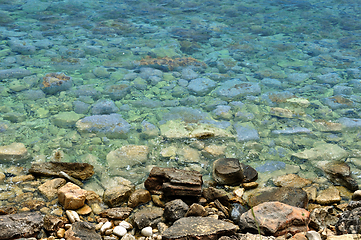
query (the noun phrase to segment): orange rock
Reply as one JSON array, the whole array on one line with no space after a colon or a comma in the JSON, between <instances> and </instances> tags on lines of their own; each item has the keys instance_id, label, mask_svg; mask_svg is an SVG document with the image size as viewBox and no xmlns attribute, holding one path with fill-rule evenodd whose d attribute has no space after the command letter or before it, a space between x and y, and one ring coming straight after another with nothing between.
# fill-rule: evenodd
<instances>
[{"instance_id":1,"label":"orange rock","mask_svg":"<svg viewBox=\"0 0 361 240\"><path fill-rule=\"evenodd\" d=\"M58 200L60 204L65 208L63 209L72 209L72 210L81 208L83 206L85 202L87 191L82 189L78 186L72 183L69 182L62 187L58 189Z\"/></svg>"}]
</instances>

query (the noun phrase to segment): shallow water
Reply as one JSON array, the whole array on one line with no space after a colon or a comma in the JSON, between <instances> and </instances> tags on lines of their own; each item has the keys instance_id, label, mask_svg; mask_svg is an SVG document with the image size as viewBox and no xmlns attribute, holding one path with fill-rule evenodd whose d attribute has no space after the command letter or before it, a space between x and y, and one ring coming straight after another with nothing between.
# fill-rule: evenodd
<instances>
[{"instance_id":1,"label":"shallow water","mask_svg":"<svg viewBox=\"0 0 361 240\"><path fill-rule=\"evenodd\" d=\"M0 70L12 69L11 75L0 74L0 145L6 145L16 142L24 143L31 157L25 162L2 162L3 170L12 165L29 166L31 161L48 161L59 155L62 161L88 162L96 166L96 178L102 182L113 176L121 176L139 184L154 165L199 170L209 179L212 162L219 157L236 157L246 164L262 169L262 179L265 183L272 174L296 173L309 178L320 177L314 163L292 159L292 154L326 143L335 144L349 151L348 161L355 176L360 177L361 156L359 115L361 86L360 55L361 5L355 0L316 1L296 0L252 1L129 1L63 1L17 0L9 2L0 0ZM89 133L80 129L76 122L93 115L108 115L121 114L122 133L110 133L103 129ZM107 155L112 151L127 145L144 145L150 147L146 159L110 164ZM44 82L46 74L61 72L72 78L71 88L55 86L51 91ZM25 69L31 73L13 73L18 68ZM94 181L89 188L101 188ZM221 153L211 155L216 150Z\"/></svg>"}]
</instances>

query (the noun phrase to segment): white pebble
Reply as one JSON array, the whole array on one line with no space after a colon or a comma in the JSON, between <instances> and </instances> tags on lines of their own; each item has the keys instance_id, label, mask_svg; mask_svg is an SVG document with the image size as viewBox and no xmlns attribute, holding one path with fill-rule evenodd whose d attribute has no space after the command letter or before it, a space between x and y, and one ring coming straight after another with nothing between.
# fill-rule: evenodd
<instances>
[{"instance_id":1,"label":"white pebble","mask_svg":"<svg viewBox=\"0 0 361 240\"><path fill-rule=\"evenodd\" d=\"M122 226L124 228L128 230L128 229L132 229L133 227L131 224L125 221L121 221L123 222L120 222L118 226Z\"/></svg>"},{"instance_id":2,"label":"white pebble","mask_svg":"<svg viewBox=\"0 0 361 240\"><path fill-rule=\"evenodd\" d=\"M119 237L123 237L127 232L127 230L122 226L116 226L113 230L113 234L114 234Z\"/></svg>"},{"instance_id":3,"label":"white pebble","mask_svg":"<svg viewBox=\"0 0 361 240\"><path fill-rule=\"evenodd\" d=\"M151 237L152 235L152 227L146 227L142 229L141 232L142 235L147 237Z\"/></svg>"},{"instance_id":4,"label":"white pebble","mask_svg":"<svg viewBox=\"0 0 361 240\"><path fill-rule=\"evenodd\" d=\"M79 222L80 221L80 217L79 216L75 211L71 210L66 210L66 214L68 218L71 223Z\"/></svg>"},{"instance_id":5,"label":"white pebble","mask_svg":"<svg viewBox=\"0 0 361 240\"><path fill-rule=\"evenodd\" d=\"M105 222L101 228L101 232L104 233L104 232L112 227L112 223L108 221L106 222Z\"/></svg>"}]
</instances>

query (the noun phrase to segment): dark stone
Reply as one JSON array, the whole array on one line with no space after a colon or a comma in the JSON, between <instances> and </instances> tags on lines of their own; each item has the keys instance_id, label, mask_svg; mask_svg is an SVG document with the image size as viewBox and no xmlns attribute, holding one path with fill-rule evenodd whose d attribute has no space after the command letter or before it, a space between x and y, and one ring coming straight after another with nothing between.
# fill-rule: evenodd
<instances>
[{"instance_id":1,"label":"dark stone","mask_svg":"<svg viewBox=\"0 0 361 240\"><path fill-rule=\"evenodd\" d=\"M124 185L120 185L115 187L107 189L105 190L103 195L104 203L111 207L115 207L119 206L128 201L128 199L132 192L134 191L135 187L133 186Z\"/></svg>"},{"instance_id":2,"label":"dark stone","mask_svg":"<svg viewBox=\"0 0 361 240\"><path fill-rule=\"evenodd\" d=\"M94 172L94 167L91 165L87 163L80 163L58 162L46 162L44 163L32 163L32 165L30 169L29 168L29 173L36 175L45 176L62 177L62 175L58 172L62 171L71 176L72 177L83 180L88 179L93 176Z\"/></svg>"},{"instance_id":3,"label":"dark stone","mask_svg":"<svg viewBox=\"0 0 361 240\"><path fill-rule=\"evenodd\" d=\"M102 240L102 238L100 234L95 232L95 227L92 223L86 222L76 222L74 223L73 223L71 228L66 231L65 235L65 239L74 239L79 238L82 240L90 240L88 239L95 240Z\"/></svg>"},{"instance_id":4,"label":"dark stone","mask_svg":"<svg viewBox=\"0 0 361 240\"><path fill-rule=\"evenodd\" d=\"M24 237L24 238L28 237L32 237L36 235L42 229L43 225L43 216L38 212L24 212L15 214L0 216L0 239L10 239Z\"/></svg>"},{"instance_id":5,"label":"dark stone","mask_svg":"<svg viewBox=\"0 0 361 240\"><path fill-rule=\"evenodd\" d=\"M234 158L221 158L214 161L213 166L213 170L212 174L213 178L218 184L227 185L238 185L242 183L243 181L243 170L241 165L238 159Z\"/></svg>"},{"instance_id":6,"label":"dark stone","mask_svg":"<svg viewBox=\"0 0 361 240\"><path fill-rule=\"evenodd\" d=\"M165 205L164 212L164 218L168 221L173 222L185 216L185 215L189 208L187 204L180 199L177 199L166 203Z\"/></svg>"},{"instance_id":7,"label":"dark stone","mask_svg":"<svg viewBox=\"0 0 361 240\"><path fill-rule=\"evenodd\" d=\"M359 189L357 181L352 177L351 173L350 168L346 162L330 162L321 167L321 168L325 173L328 179L332 182L338 185L344 186L345 187L352 191L355 191Z\"/></svg>"},{"instance_id":8,"label":"dark stone","mask_svg":"<svg viewBox=\"0 0 361 240\"><path fill-rule=\"evenodd\" d=\"M275 187L257 192L250 196L248 200L248 204L253 207L265 202L276 201L297 207L304 208L306 207L308 203L308 199L307 194L306 192L299 188L287 187Z\"/></svg>"},{"instance_id":9,"label":"dark stone","mask_svg":"<svg viewBox=\"0 0 361 240\"><path fill-rule=\"evenodd\" d=\"M162 193L166 196L201 196L202 176L199 172L195 171L191 171L183 170L172 168L167 168L153 167L148 177L144 183L146 189L153 194Z\"/></svg>"},{"instance_id":10,"label":"dark stone","mask_svg":"<svg viewBox=\"0 0 361 240\"><path fill-rule=\"evenodd\" d=\"M15 207L9 206L1 206L0 209L0 215L2 215L13 214L17 212L17 209Z\"/></svg>"},{"instance_id":11,"label":"dark stone","mask_svg":"<svg viewBox=\"0 0 361 240\"><path fill-rule=\"evenodd\" d=\"M122 220L126 219L131 213L133 209L128 207L121 207L119 208L113 208L107 209L100 213L99 215L104 218L109 218L113 219Z\"/></svg>"},{"instance_id":12,"label":"dark stone","mask_svg":"<svg viewBox=\"0 0 361 240\"><path fill-rule=\"evenodd\" d=\"M216 240L224 236L231 235L235 234L238 229L238 226L228 222L208 217L185 217L187 218L182 218L176 221L172 226L165 230L161 238L165 240L175 239L180 240L194 239L201 240Z\"/></svg>"},{"instance_id":13,"label":"dark stone","mask_svg":"<svg viewBox=\"0 0 361 240\"><path fill-rule=\"evenodd\" d=\"M156 227L158 223L162 221L162 217L164 212L162 208L154 207L150 207L152 208L144 208L137 212L132 215L131 218L135 224L138 228L138 229L142 229L145 227L150 226L154 228Z\"/></svg>"},{"instance_id":14,"label":"dark stone","mask_svg":"<svg viewBox=\"0 0 361 240\"><path fill-rule=\"evenodd\" d=\"M211 202L217 199L221 202L221 203L226 204L228 203L229 199L228 193L224 190L222 189L218 189L213 187L209 187L204 189L203 190L202 195L206 198L208 202Z\"/></svg>"},{"instance_id":15,"label":"dark stone","mask_svg":"<svg viewBox=\"0 0 361 240\"><path fill-rule=\"evenodd\" d=\"M357 234L361 231L360 225L361 211L361 207L358 207L348 211L344 211L339 218L338 222L336 224L336 231L338 235L347 234Z\"/></svg>"},{"instance_id":16,"label":"dark stone","mask_svg":"<svg viewBox=\"0 0 361 240\"><path fill-rule=\"evenodd\" d=\"M243 183L253 182L257 180L258 178L258 172L253 168L249 165L248 165L241 163L242 168L243 170L243 174L244 178L243 179Z\"/></svg>"},{"instance_id":17,"label":"dark stone","mask_svg":"<svg viewBox=\"0 0 361 240\"><path fill-rule=\"evenodd\" d=\"M64 221L59 217L51 215L46 215L44 218L44 229L47 231L52 232L56 232L59 228L64 227Z\"/></svg>"}]
</instances>

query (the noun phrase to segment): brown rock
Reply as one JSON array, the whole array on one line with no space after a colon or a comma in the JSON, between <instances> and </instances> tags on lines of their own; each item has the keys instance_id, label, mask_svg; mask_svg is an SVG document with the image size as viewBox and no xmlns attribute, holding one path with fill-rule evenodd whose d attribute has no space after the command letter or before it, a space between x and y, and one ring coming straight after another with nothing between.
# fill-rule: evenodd
<instances>
[{"instance_id":1,"label":"brown rock","mask_svg":"<svg viewBox=\"0 0 361 240\"><path fill-rule=\"evenodd\" d=\"M91 165L87 163L79 163L59 162L47 162L43 163L32 163L32 165L30 169L29 168L29 173L34 174L32 175L49 176L61 177L61 174L58 173L62 171L64 172L70 176L78 179L85 180L93 176L94 172L94 167Z\"/></svg>"},{"instance_id":2,"label":"brown rock","mask_svg":"<svg viewBox=\"0 0 361 240\"><path fill-rule=\"evenodd\" d=\"M288 174L280 176L274 178L273 181L274 184L279 187L287 187L302 188L312 183L312 181L301 177L295 174Z\"/></svg>"},{"instance_id":3,"label":"brown rock","mask_svg":"<svg viewBox=\"0 0 361 240\"><path fill-rule=\"evenodd\" d=\"M212 176L215 181L219 184L224 185L228 185L241 184L243 181L243 170L241 165L238 159L234 158L221 158L214 161L213 166Z\"/></svg>"},{"instance_id":4,"label":"brown rock","mask_svg":"<svg viewBox=\"0 0 361 240\"><path fill-rule=\"evenodd\" d=\"M120 208L113 208L107 209L101 212L99 215L104 218L108 218L120 220L124 220L125 219L129 216L133 209L128 207L122 207Z\"/></svg>"},{"instance_id":5,"label":"brown rock","mask_svg":"<svg viewBox=\"0 0 361 240\"><path fill-rule=\"evenodd\" d=\"M35 236L41 230L43 226L43 216L38 212L25 212L21 213L13 214L9 215L1 216L0 221L0 239L12 239L21 237L26 238Z\"/></svg>"},{"instance_id":6,"label":"brown rock","mask_svg":"<svg viewBox=\"0 0 361 240\"><path fill-rule=\"evenodd\" d=\"M0 172L0 183L4 183L2 182L4 181L6 177L4 173L2 172Z\"/></svg>"},{"instance_id":7,"label":"brown rock","mask_svg":"<svg viewBox=\"0 0 361 240\"><path fill-rule=\"evenodd\" d=\"M7 180L7 182L17 183L22 182L31 181L35 179L33 175L29 174L27 175L23 175L12 177Z\"/></svg>"},{"instance_id":8,"label":"brown rock","mask_svg":"<svg viewBox=\"0 0 361 240\"><path fill-rule=\"evenodd\" d=\"M242 231L246 231L256 233L258 232L258 225L262 235L267 235L280 236L289 233L293 235L298 232L303 232L308 230L307 224L309 220L310 213L306 210L301 208L294 207L289 205L278 202L267 202L258 205L254 207L250 210L242 214L239 220L239 225Z\"/></svg>"},{"instance_id":9,"label":"brown rock","mask_svg":"<svg viewBox=\"0 0 361 240\"><path fill-rule=\"evenodd\" d=\"M276 187L274 188L270 188L260 189L249 197L248 202L249 205L254 207L255 206L259 204L271 201L277 201L293 206L297 207L304 208L306 207L308 203L308 199L307 194L306 192L299 188L280 187Z\"/></svg>"},{"instance_id":10,"label":"brown rock","mask_svg":"<svg viewBox=\"0 0 361 240\"><path fill-rule=\"evenodd\" d=\"M48 180L44 183L38 187L39 192L45 196L48 200L51 200L57 197L58 191L58 189L66 184L66 180L62 178L54 178L56 179Z\"/></svg>"},{"instance_id":11,"label":"brown rock","mask_svg":"<svg viewBox=\"0 0 361 240\"><path fill-rule=\"evenodd\" d=\"M123 168L129 166L131 167L137 164L141 164L146 162L148 160L149 148L148 146L142 145L127 145L113 151L109 152L107 156L106 157L107 162L110 168Z\"/></svg>"},{"instance_id":12,"label":"brown rock","mask_svg":"<svg viewBox=\"0 0 361 240\"><path fill-rule=\"evenodd\" d=\"M150 201L151 200L151 196L150 192L144 189L139 189L135 191L130 195L128 202L128 207L133 208L139 205Z\"/></svg>"},{"instance_id":13,"label":"brown rock","mask_svg":"<svg viewBox=\"0 0 361 240\"><path fill-rule=\"evenodd\" d=\"M122 203L127 202L129 197L134 190L134 188L136 187L132 186L121 185L110 189L106 189L103 195L103 199L106 204L111 207L116 207L121 205Z\"/></svg>"},{"instance_id":14,"label":"brown rock","mask_svg":"<svg viewBox=\"0 0 361 240\"><path fill-rule=\"evenodd\" d=\"M16 142L9 145L4 146L0 146L0 162L19 161L25 160L29 158L28 152L24 144L22 143L16 143Z\"/></svg>"},{"instance_id":15,"label":"brown rock","mask_svg":"<svg viewBox=\"0 0 361 240\"><path fill-rule=\"evenodd\" d=\"M163 232L162 239L168 240L172 239L195 239L199 240L218 239L222 237L222 236L235 234L238 229L238 226L228 222L223 221L209 217L186 217L178 220L170 227Z\"/></svg>"},{"instance_id":16,"label":"brown rock","mask_svg":"<svg viewBox=\"0 0 361 240\"><path fill-rule=\"evenodd\" d=\"M89 207L89 206L85 204L84 206L77 210L75 211L80 215L86 215L91 213L92 211L91 207Z\"/></svg>"},{"instance_id":17,"label":"brown rock","mask_svg":"<svg viewBox=\"0 0 361 240\"><path fill-rule=\"evenodd\" d=\"M100 234L95 232L95 226L92 224L88 222L76 222L72 224L72 226L65 233L65 239L70 240L102 240L102 238Z\"/></svg>"},{"instance_id":18,"label":"brown rock","mask_svg":"<svg viewBox=\"0 0 361 240\"><path fill-rule=\"evenodd\" d=\"M243 179L243 183L247 183L256 181L258 178L258 172L253 168L249 165L248 165L241 163L242 168L243 170L243 174L244 178Z\"/></svg>"},{"instance_id":19,"label":"brown rock","mask_svg":"<svg viewBox=\"0 0 361 240\"><path fill-rule=\"evenodd\" d=\"M167 196L201 196L202 176L199 172L195 171L191 171L183 170L172 168L165 168L153 167L147 179L144 183L146 189L150 191L153 194L162 193Z\"/></svg>"},{"instance_id":20,"label":"brown rock","mask_svg":"<svg viewBox=\"0 0 361 240\"><path fill-rule=\"evenodd\" d=\"M245 188L247 190L251 189L256 188L258 187L258 183L256 182L250 182L248 183L244 183L242 184L243 188Z\"/></svg>"},{"instance_id":21,"label":"brown rock","mask_svg":"<svg viewBox=\"0 0 361 240\"><path fill-rule=\"evenodd\" d=\"M204 189L203 190L202 195L206 198L208 202L209 202L213 201L217 199L220 200L224 204L228 202L229 198L228 194L225 190L221 189L218 189L213 187L209 187Z\"/></svg>"},{"instance_id":22,"label":"brown rock","mask_svg":"<svg viewBox=\"0 0 361 240\"><path fill-rule=\"evenodd\" d=\"M131 217L133 221L138 228L138 229L142 229L145 227L151 226L152 227L156 227L158 223L162 221L163 212L164 212L162 208L155 207L152 207L148 208L144 208L139 211L134 213L135 214Z\"/></svg>"},{"instance_id":23,"label":"brown rock","mask_svg":"<svg viewBox=\"0 0 361 240\"><path fill-rule=\"evenodd\" d=\"M316 198L316 202L322 205L329 205L334 203L338 203L342 200L341 199L340 193L338 189L334 187L330 187L324 190L321 190Z\"/></svg>"},{"instance_id":24,"label":"brown rock","mask_svg":"<svg viewBox=\"0 0 361 240\"><path fill-rule=\"evenodd\" d=\"M56 232L59 228L64 227L64 221L59 217L51 215L46 215L44 218L44 227L46 231L52 232Z\"/></svg>"},{"instance_id":25,"label":"brown rock","mask_svg":"<svg viewBox=\"0 0 361 240\"><path fill-rule=\"evenodd\" d=\"M58 200L61 205L67 210L73 210L81 208L84 205L86 197L87 191L82 189L78 186L72 183L69 182L62 187L58 189Z\"/></svg>"},{"instance_id":26,"label":"brown rock","mask_svg":"<svg viewBox=\"0 0 361 240\"><path fill-rule=\"evenodd\" d=\"M208 213L202 205L195 203L193 203L189 208L185 215L185 217L194 216L199 216L204 217L208 215Z\"/></svg>"}]
</instances>

